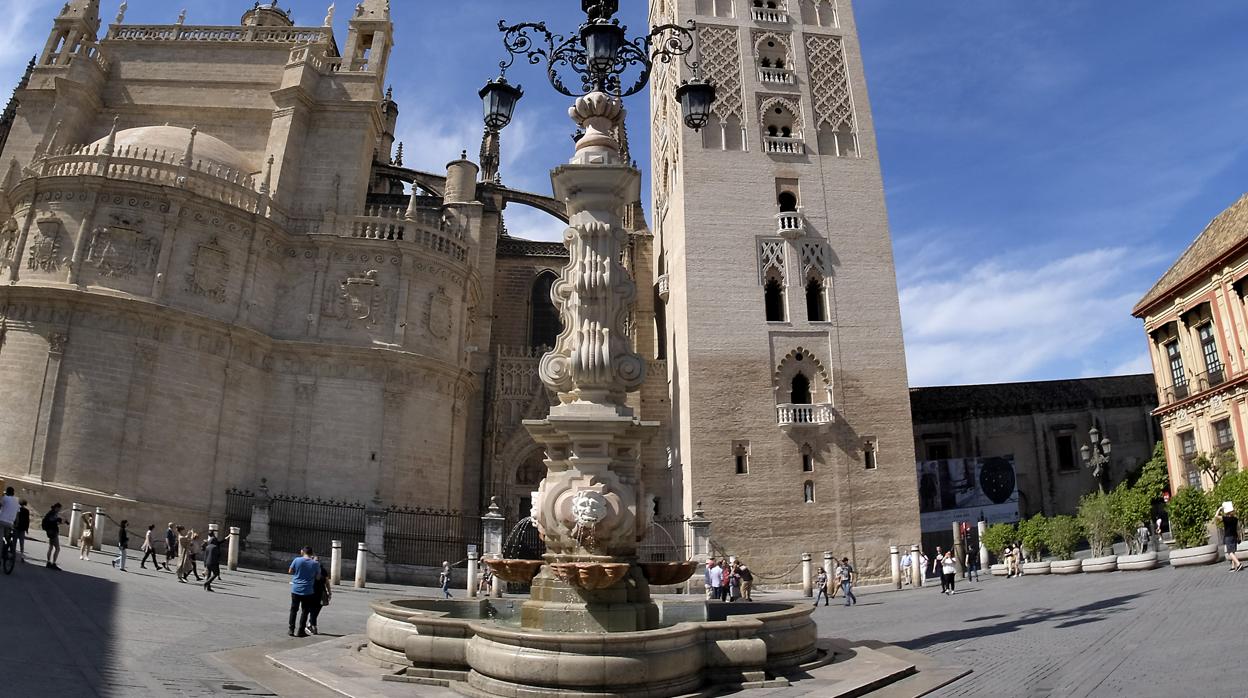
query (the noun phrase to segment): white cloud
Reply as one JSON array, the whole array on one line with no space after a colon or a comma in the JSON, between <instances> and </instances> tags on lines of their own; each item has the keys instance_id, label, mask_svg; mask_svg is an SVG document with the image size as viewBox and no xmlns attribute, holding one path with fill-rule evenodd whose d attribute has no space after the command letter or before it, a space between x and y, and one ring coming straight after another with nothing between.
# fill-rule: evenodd
<instances>
[{"instance_id":1,"label":"white cloud","mask_svg":"<svg viewBox=\"0 0 1248 698\"><path fill-rule=\"evenodd\" d=\"M7 0L0 3L0 75L11 76L14 84L32 55L30 47L37 42L31 39L37 34L32 26L32 19L44 22L47 30L51 31L51 20L55 3L51 0ZM47 35L43 35L38 41L40 45Z\"/></svg>"}]
</instances>

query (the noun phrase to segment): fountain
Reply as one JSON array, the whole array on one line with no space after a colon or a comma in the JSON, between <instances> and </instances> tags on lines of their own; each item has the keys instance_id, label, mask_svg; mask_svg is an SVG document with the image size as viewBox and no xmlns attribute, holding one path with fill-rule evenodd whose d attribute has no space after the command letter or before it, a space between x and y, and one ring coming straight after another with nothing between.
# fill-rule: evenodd
<instances>
[{"instance_id":1,"label":"fountain","mask_svg":"<svg viewBox=\"0 0 1248 698\"><path fill-rule=\"evenodd\" d=\"M551 291L565 329L539 366L541 380L559 396L545 419L524 422L534 439L545 448L547 473L534 496L533 519L547 548L542 560L496 559L484 561L503 580L532 583L529 597L521 602L494 599L461 601L402 599L374 603L367 629L371 656L404 668L407 676L449 681L463 694L485 696L675 696L699 690L709 683L759 685L773 675L822 662L807 604L734 604L731 615L718 608L713 620L701 599L661 604L651 597L649 585L680 585L696 571L696 562L641 563L637 551L653 520L652 497L643 490L641 451L659 425L638 420L624 398L644 381L646 362L633 351L624 326L637 289L619 257L626 234L620 215L640 194L640 173L623 159L618 139L625 113L621 98L641 89L654 59L689 55L693 35L684 27L657 27L643 46L623 41L624 29L610 19L617 3L610 0L583 0L589 18L579 35L557 46L544 25L526 24L504 29L509 52L549 60L553 68L568 50L581 50L581 60L566 62L584 77L585 89L568 113L582 130L572 160L551 172L555 199L566 202L570 223L563 237L571 258ZM482 91L495 126L504 127L521 92L500 77ZM692 126L714 97L709 85L695 81L678 90ZM633 88L622 89L619 77L638 51L647 71ZM573 97L561 80L551 84ZM702 104L688 94L700 90Z\"/></svg>"}]
</instances>

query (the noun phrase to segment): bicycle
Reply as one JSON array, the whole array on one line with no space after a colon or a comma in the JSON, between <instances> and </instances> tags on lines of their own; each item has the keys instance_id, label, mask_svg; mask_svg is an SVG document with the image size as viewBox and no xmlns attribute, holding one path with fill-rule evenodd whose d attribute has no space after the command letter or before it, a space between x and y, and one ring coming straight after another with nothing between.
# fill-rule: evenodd
<instances>
[{"instance_id":1,"label":"bicycle","mask_svg":"<svg viewBox=\"0 0 1248 698\"><path fill-rule=\"evenodd\" d=\"M15 533L11 527L4 529L4 534L0 542L0 565L5 575L9 575L13 572L17 558Z\"/></svg>"}]
</instances>

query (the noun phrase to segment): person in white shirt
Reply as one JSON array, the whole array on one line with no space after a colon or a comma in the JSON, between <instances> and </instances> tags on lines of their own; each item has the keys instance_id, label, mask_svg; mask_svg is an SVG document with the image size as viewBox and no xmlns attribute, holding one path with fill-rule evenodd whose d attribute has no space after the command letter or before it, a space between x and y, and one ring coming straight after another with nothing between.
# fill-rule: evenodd
<instances>
[{"instance_id":1,"label":"person in white shirt","mask_svg":"<svg viewBox=\"0 0 1248 698\"><path fill-rule=\"evenodd\" d=\"M911 581L911 575L912 559L911 554L907 552L907 553L901 557L900 566L902 578L905 585L909 585Z\"/></svg>"},{"instance_id":2,"label":"person in white shirt","mask_svg":"<svg viewBox=\"0 0 1248 698\"><path fill-rule=\"evenodd\" d=\"M20 507L20 503L16 497L14 488L10 486L5 489L5 494L0 500L0 533L6 540L12 535L15 523Z\"/></svg>"},{"instance_id":3,"label":"person in white shirt","mask_svg":"<svg viewBox=\"0 0 1248 698\"><path fill-rule=\"evenodd\" d=\"M718 598L722 598L720 591L723 585L724 579L724 571L722 566L718 565L708 568L708 577L712 591L711 599Z\"/></svg>"}]
</instances>

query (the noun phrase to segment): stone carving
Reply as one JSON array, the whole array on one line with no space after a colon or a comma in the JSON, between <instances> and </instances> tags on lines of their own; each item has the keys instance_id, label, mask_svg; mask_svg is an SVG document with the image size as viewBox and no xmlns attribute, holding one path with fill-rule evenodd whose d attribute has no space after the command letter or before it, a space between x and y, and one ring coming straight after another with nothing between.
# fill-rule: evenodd
<instances>
[{"instance_id":1,"label":"stone carving","mask_svg":"<svg viewBox=\"0 0 1248 698\"><path fill-rule=\"evenodd\" d=\"M93 232L86 260L87 264L94 266L103 276L127 278L137 273L153 273L156 267L160 244L158 239L131 229L110 226L98 228Z\"/></svg>"},{"instance_id":2,"label":"stone carving","mask_svg":"<svg viewBox=\"0 0 1248 698\"><path fill-rule=\"evenodd\" d=\"M440 340L445 340L450 336L452 328L452 301L445 291L444 287L439 287L436 291L430 294L430 300L426 314L426 323L428 330L433 337Z\"/></svg>"},{"instance_id":3,"label":"stone carving","mask_svg":"<svg viewBox=\"0 0 1248 698\"><path fill-rule=\"evenodd\" d=\"M739 120L743 119L743 106L741 68L741 50L739 44L739 30L734 27L724 27L704 25L699 27L698 45L705 77L716 84L717 89L715 102L712 106L712 112L723 120L733 116Z\"/></svg>"},{"instance_id":4,"label":"stone carving","mask_svg":"<svg viewBox=\"0 0 1248 698\"><path fill-rule=\"evenodd\" d=\"M780 239L764 239L759 241L759 284L765 284L769 274L773 271L778 275L782 285L786 277L785 252L784 240Z\"/></svg>"},{"instance_id":5,"label":"stone carving","mask_svg":"<svg viewBox=\"0 0 1248 698\"><path fill-rule=\"evenodd\" d=\"M186 291L207 298L217 303L225 303L230 271L229 254L219 243L215 236L209 242L200 244L197 249L188 274Z\"/></svg>"},{"instance_id":6,"label":"stone carving","mask_svg":"<svg viewBox=\"0 0 1248 698\"><path fill-rule=\"evenodd\" d=\"M12 261L15 254L18 235L18 225L15 219L9 218L0 228L0 265L4 265Z\"/></svg>"},{"instance_id":7,"label":"stone carving","mask_svg":"<svg viewBox=\"0 0 1248 698\"><path fill-rule=\"evenodd\" d=\"M330 287L327 291L322 307L322 316L338 319L343 327L349 329L360 327L374 328L381 324L389 314L394 301L394 293L381 285L378 270L369 270L360 275L349 275L335 287Z\"/></svg>"},{"instance_id":8,"label":"stone carving","mask_svg":"<svg viewBox=\"0 0 1248 698\"><path fill-rule=\"evenodd\" d=\"M821 241L803 241L800 250L802 276L805 278L810 276L812 272L822 278L828 278L833 274L829 262L828 250L826 244Z\"/></svg>"},{"instance_id":9,"label":"stone carving","mask_svg":"<svg viewBox=\"0 0 1248 698\"><path fill-rule=\"evenodd\" d=\"M53 333L48 336L49 344L48 352L52 355L63 355L68 341L68 336L64 333Z\"/></svg>"},{"instance_id":10,"label":"stone carving","mask_svg":"<svg viewBox=\"0 0 1248 698\"><path fill-rule=\"evenodd\" d=\"M816 129L828 127L835 131L856 131L856 123L842 39L835 35L808 34L806 38L807 61L815 114L814 125Z\"/></svg>"},{"instance_id":11,"label":"stone carving","mask_svg":"<svg viewBox=\"0 0 1248 698\"><path fill-rule=\"evenodd\" d=\"M62 249L60 220L54 216L48 215L37 220L34 233L29 246L28 269L49 272L58 271L68 260Z\"/></svg>"}]
</instances>

